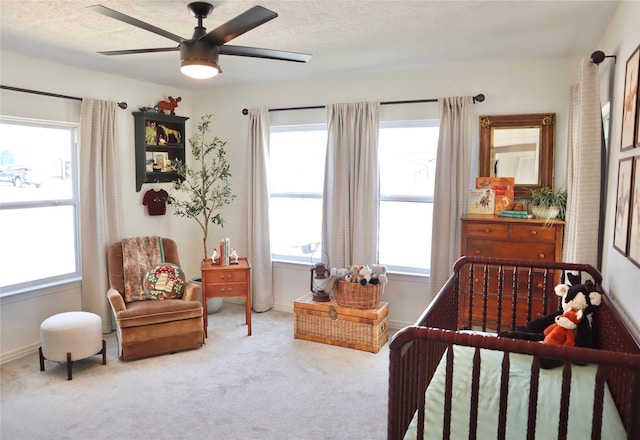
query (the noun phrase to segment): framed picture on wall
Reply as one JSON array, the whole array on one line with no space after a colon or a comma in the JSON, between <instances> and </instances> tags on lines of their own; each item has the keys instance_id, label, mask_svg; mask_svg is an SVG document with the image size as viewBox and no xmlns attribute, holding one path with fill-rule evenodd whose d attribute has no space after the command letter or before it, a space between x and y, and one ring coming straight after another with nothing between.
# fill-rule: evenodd
<instances>
[{"instance_id":1,"label":"framed picture on wall","mask_svg":"<svg viewBox=\"0 0 640 440\"><path fill-rule=\"evenodd\" d=\"M634 176L632 184L632 189L630 194L631 214L629 221L629 228L630 228L628 240L628 256L634 264L640 267L640 156L634 157L633 172Z\"/></svg>"},{"instance_id":2,"label":"framed picture on wall","mask_svg":"<svg viewBox=\"0 0 640 440\"><path fill-rule=\"evenodd\" d=\"M628 255L628 248L627 248L629 233L629 225L631 192L633 163L633 158L628 158L619 160L618 179L615 215L614 244L614 248L626 256Z\"/></svg>"},{"instance_id":3,"label":"framed picture on wall","mask_svg":"<svg viewBox=\"0 0 640 440\"><path fill-rule=\"evenodd\" d=\"M622 122L621 147L622 151L633 148L637 141L637 134L638 112L638 93L640 65L640 46L639 46L628 59L626 65L623 103Z\"/></svg>"}]
</instances>

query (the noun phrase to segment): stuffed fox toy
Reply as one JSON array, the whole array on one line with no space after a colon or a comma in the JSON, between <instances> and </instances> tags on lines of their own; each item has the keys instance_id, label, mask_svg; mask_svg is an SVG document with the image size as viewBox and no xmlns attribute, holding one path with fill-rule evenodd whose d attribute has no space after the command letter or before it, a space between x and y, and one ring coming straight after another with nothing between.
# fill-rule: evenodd
<instances>
[{"instance_id":1,"label":"stuffed fox toy","mask_svg":"<svg viewBox=\"0 0 640 440\"><path fill-rule=\"evenodd\" d=\"M572 309L569 309L561 315L557 316L554 323L548 326L544 331L544 343L551 344L569 346L575 346L575 340L574 329L576 329L583 316L583 311L581 310L576 311Z\"/></svg>"}]
</instances>

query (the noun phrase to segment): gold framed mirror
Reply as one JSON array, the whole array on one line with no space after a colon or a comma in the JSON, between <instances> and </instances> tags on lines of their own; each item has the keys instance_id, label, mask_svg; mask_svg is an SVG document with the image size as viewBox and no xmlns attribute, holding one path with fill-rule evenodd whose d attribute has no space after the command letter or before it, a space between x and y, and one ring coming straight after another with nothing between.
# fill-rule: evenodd
<instances>
[{"instance_id":1,"label":"gold framed mirror","mask_svg":"<svg viewBox=\"0 0 640 440\"><path fill-rule=\"evenodd\" d=\"M480 135L479 176L498 177L515 177L515 198L522 198L527 199L531 197L530 190L545 187L553 188L555 135L555 113L544 113L542 114L520 114L514 115L480 116Z\"/></svg>"}]
</instances>

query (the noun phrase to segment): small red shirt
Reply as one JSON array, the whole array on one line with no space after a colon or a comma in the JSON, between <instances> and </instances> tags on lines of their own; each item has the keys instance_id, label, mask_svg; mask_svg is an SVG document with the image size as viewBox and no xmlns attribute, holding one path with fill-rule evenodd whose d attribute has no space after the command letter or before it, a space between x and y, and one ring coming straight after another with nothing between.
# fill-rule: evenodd
<instances>
[{"instance_id":1,"label":"small red shirt","mask_svg":"<svg viewBox=\"0 0 640 440\"><path fill-rule=\"evenodd\" d=\"M166 204L169 195L166 191L162 189L158 191L151 189L146 192L143 198L143 205L147 206L149 215L165 215L166 211Z\"/></svg>"}]
</instances>

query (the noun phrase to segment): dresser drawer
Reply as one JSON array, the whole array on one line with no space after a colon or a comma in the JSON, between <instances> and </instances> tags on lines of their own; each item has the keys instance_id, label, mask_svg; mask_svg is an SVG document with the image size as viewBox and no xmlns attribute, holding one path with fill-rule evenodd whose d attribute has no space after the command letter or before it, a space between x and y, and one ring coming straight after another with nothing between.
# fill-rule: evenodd
<instances>
[{"instance_id":1,"label":"dresser drawer","mask_svg":"<svg viewBox=\"0 0 640 440\"><path fill-rule=\"evenodd\" d=\"M511 238L515 240L554 241L556 236L556 227L550 227L527 225L513 225L512 227L512 234Z\"/></svg>"},{"instance_id":2,"label":"dresser drawer","mask_svg":"<svg viewBox=\"0 0 640 440\"><path fill-rule=\"evenodd\" d=\"M491 238L496 239L508 239L508 224L488 223L471 223L471 222L466 225L467 236L470 237Z\"/></svg>"},{"instance_id":3,"label":"dresser drawer","mask_svg":"<svg viewBox=\"0 0 640 440\"><path fill-rule=\"evenodd\" d=\"M533 242L523 242L477 239L468 239L466 249L464 255L500 258L534 260L545 261L555 261L555 246L553 243Z\"/></svg>"},{"instance_id":4,"label":"dresser drawer","mask_svg":"<svg viewBox=\"0 0 640 440\"><path fill-rule=\"evenodd\" d=\"M239 270L226 270L222 269L211 272L207 274L207 283L222 283L241 282L245 282L247 275L245 271Z\"/></svg>"}]
</instances>

